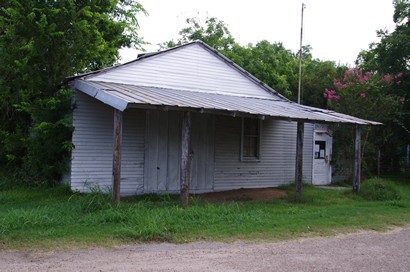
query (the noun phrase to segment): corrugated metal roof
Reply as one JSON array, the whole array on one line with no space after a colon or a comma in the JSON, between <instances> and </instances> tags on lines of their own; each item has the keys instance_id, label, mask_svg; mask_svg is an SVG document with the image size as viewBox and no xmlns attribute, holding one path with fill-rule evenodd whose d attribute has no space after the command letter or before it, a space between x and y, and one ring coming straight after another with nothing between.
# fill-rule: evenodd
<instances>
[{"instance_id":1,"label":"corrugated metal roof","mask_svg":"<svg viewBox=\"0 0 410 272\"><path fill-rule=\"evenodd\" d=\"M296 121L301 120L309 122L345 123L363 125L377 125L382 123L365 120L351 116L335 112L302 105L283 99L274 96L270 99L245 97L231 95L190 91L156 87L138 86L107 82L87 81L80 79L76 79L74 85L75 88L92 96L97 99L122 111L130 107L145 107L147 106L203 110L204 111L219 113L229 112L233 114L242 114Z\"/></svg>"},{"instance_id":2,"label":"corrugated metal roof","mask_svg":"<svg viewBox=\"0 0 410 272\"><path fill-rule=\"evenodd\" d=\"M267 117L293 121L302 120L308 122L345 123L364 125L377 125L381 123L361 119L351 116L331 111L296 104L281 95L218 52L201 41L196 41L160 52L144 55L129 63L85 74L67 78L62 84L68 84L81 91L113 107L122 111L130 107L163 107L171 109L184 110L189 109L220 114L245 115L254 115L263 118ZM227 66L221 64L197 50L198 46L204 50L210 52L213 57L223 61ZM198 70L200 66L192 66L193 62L197 64L200 57L202 70ZM240 75L233 73L229 70L237 71ZM176 55L172 59L170 54ZM218 77L221 73L224 77ZM254 82L248 86L248 82ZM217 70L218 76L214 75ZM264 90L261 94L260 90Z\"/></svg>"}]
</instances>

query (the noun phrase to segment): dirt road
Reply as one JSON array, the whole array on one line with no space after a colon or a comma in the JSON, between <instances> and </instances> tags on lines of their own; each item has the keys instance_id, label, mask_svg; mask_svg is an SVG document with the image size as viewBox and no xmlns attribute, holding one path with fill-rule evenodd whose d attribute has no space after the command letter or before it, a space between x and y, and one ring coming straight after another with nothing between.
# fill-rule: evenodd
<instances>
[{"instance_id":1,"label":"dirt road","mask_svg":"<svg viewBox=\"0 0 410 272\"><path fill-rule=\"evenodd\" d=\"M368 232L324 238L312 238L276 243L263 243L253 244L238 242L232 244L218 243L198 243L177 245L167 244L130 245L109 249L74 250L66 252L42 251L6 251L0 252L0 271L156 271L299 271L410 271L410 228L401 228L386 233L378 232Z\"/></svg>"}]
</instances>

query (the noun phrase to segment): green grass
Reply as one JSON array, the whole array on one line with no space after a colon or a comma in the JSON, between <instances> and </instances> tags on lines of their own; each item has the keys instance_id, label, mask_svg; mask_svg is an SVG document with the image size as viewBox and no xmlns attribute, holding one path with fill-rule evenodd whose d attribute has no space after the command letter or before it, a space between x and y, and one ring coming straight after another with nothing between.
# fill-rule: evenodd
<instances>
[{"instance_id":1,"label":"green grass","mask_svg":"<svg viewBox=\"0 0 410 272\"><path fill-rule=\"evenodd\" d=\"M179 205L177 196L163 195L149 195L122 199L121 204L114 209L110 204L110 198L96 190L88 195L69 192L68 187L59 187L51 189L21 188L7 188L0 191L0 249L23 248L56 248L102 246L109 246L122 243L131 243L153 241L185 242L202 240L231 241L242 239L254 241L263 240L273 241L308 236L327 235L364 229L382 230L392 226L401 226L410 224L410 182L396 182L386 179L363 181L361 194L354 194L350 190L344 191L319 189L311 186L304 186L302 202L294 203L293 186L284 187L289 193L289 197L274 199L269 202L257 202L239 199L232 203L218 204L211 204L193 197L188 208L184 208ZM399 196L380 200L380 192L374 193L379 198L367 198L375 187L379 189L393 187Z\"/></svg>"}]
</instances>

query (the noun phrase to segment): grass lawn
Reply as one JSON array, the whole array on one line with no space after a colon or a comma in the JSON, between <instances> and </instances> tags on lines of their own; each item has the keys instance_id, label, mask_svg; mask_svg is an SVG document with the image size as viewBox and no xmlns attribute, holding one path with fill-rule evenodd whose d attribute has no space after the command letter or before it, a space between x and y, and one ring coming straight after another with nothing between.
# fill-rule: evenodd
<instances>
[{"instance_id":1,"label":"grass lawn","mask_svg":"<svg viewBox=\"0 0 410 272\"><path fill-rule=\"evenodd\" d=\"M253 241L264 240L273 241L308 236L327 235L364 229L382 230L392 226L401 226L410 224L410 182L405 180L392 179L373 179L362 183L362 190L360 194L354 194L349 190L330 190L304 186L303 198L300 203L294 202L293 186L282 187L290 195L265 202L241 201L219 204L212 204L197 198L191 198L189 207L185 208L180 207L177 196L164 195L158 196L152 195L129 198L123 198L121 204L115 208L111 207L109 198L97 192L86 194L72 193L66 186L50 189L28 188L17 188L0 190L0 249L29 248L61 248L99 246L109 246L122 243L131 243L151 241L186 242L205 240L222 241L232 241L240 239ZM388 191L392 187L397 191Z\"/></svg>"}]
</instances>

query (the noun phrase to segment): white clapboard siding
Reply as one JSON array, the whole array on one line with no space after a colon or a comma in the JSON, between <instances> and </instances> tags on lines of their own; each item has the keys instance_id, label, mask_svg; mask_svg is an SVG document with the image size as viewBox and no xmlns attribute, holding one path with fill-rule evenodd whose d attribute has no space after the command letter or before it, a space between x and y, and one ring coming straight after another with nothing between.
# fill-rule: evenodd
<instances>
[{"instance_id":1,"label":"white clapboard siding","mask_svg":"<svg viewBox=\"0 0 410 272\"><path fill-rule=\"evenodd\" d=\"M145 110L129 109L123 113L123 134L121 156L121 195L134 195L143 192L144 168L145 135Z\"/></svg>"},{"instance_id":2,"label":"white clapboard siding","mask_svg":"<svg viewBox=\"0 0 410 272\"><path fill-rule=\"evenodd\" d=\"M216 121L215 138L215 172L214 189L218 191L223 190L243 188L256 188L276 186L288 183L293 182L295 175L296 123L283 121L271 120L262 121L260 160L257 162L248 162L240 161L241 118L226 117L218 116ZM305 128L304 162L303 175L304 180L310 182L312 174L312 138L311 125Z\"/></svg>"},{"instance_id":3,"label":"white clapboard siding","mask_svg":"<svg viewBox=\"0 0 410 272\"><path fill-rule=\"evenodd\" d=\"M98 185L102 190L106 191L110 189L112 184L113 123L113 109L81 92L77 92L75 97L76 105L73 115L73 124L74 128L73 139L74 148L72 152L71 171L71 189L83 192L88 191ZM121 195L132 195L142 191L143 183L145 119L145 113L141 110L131 109L124 112L123 119L123 139L121 173Z\"/></svg>"},{"instance_id":4,"label":"white clapboard siding","mask_svg":"<svg viewBox=\"0 0 410 272\"><path fill-rule=\"evenodd\" d=\"M274 94L260 87L260 85L251 80L243 74L216 55L216 53L211 52L202 45L196 43L192 44L161 53L157 55L143 59L91 76L87 80L146 86L162 87L175 89L215 93L262 98L275 98Z\"/></svg>"}]
</instances>

